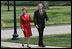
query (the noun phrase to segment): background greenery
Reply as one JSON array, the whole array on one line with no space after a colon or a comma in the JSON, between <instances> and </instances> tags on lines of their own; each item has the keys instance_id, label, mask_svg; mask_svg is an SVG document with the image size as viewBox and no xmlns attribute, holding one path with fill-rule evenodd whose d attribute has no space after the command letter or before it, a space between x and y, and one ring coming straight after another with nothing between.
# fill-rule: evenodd
<instances>
[{"instance_id":1,"label":"background greenery","mask_svg":"<svg viewBox=\"0 0 72 49\"><path fill-rule=\"evenodd\" d=\"M45 9L47 14L49 18L49 24L62 24L71 23L71 8L70 4L71 6L71 1L48 1L49 3L49 8ZM13 5L13 1L9 1L10 2L9 6L10 4L9 9L10 7L10 11L8 11L8 2L7 4L8 1L1 1L1 27L13 27L14 25L14 6L10 6ZM38 9L37 4L41 2L42 1L16 1L17 6L16 7L16 16L17 20L16 18L17 22L17 26L20 26L20 17L22 14L22 9L23 7L27 7L28 9L28 13L29 13L32 20L33 20L34 16L34 11L36 11ZM31 23L31 25L34 25L34 23ZM18 7L18 5L19 5L19 6Z\"/></svg>"},{"instance_id":2,"label":"background greenery","mask_svg":"<svg viewBox=\"0 0 72 49\"><path fill-rule=\"evenodd\" d=\"M55 46L62 47L71 48L71 34L58 34L56 35L45 35L44 38L44 44L47 46ZM19 38L18 40L15 40L7 39L1 41L8 42L21 43L23 42L21 41L25 38ZM38 43L38 38L39 40L38 36L34 37L31 37L30 42L30 44L34 44L37 45ZM25 41L25 44L27 44L27 41Z\"/></svg>"},{"instance_id":3,"label":"background greenery","mask_svg":"<svg viewBox=\"0 0 72 49\"><path fill-rule=\"evenodd\" d=\"M43 1L16 1L16 5L19 6L37 6L39 2L40 3ZM71 1L48 1L50 6L70 6L71 5ZM6 1L1 1L1 4L4 5L8 5L8 2ZM10 3L10 5L14 5L13 1L9 1Z\"/></svg>"}]
</instances>

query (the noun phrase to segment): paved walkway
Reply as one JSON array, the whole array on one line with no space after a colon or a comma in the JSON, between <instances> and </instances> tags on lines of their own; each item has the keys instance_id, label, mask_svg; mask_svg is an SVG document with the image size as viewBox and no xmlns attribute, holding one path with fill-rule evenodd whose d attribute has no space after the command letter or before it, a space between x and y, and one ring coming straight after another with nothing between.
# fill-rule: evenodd
<instances>
[{"instance_id":1,"label":"paved walkway","mask_svg":"<svg viewBox=\"0 0 72 49\"><path fill-rule=\"evenodd\" d=\"M25 46L26 47L21 47L23 46L19 43L15 43L5 42L1 42L1 46L3 46L13 48L27 48L26 44L27 45L26 43ZM43 48L65 48L63 47L59 47L51 46L47 46ZM40 47L37 45L30 45L31 48L42 48L44 47Z\"/></svg>"},{"instance_id":2,"label":"paved walkway","mask_svg":"<svg viewBox=\"0 0 72 49\"><path fill-rule=\"evenodd\" d=\"M46 27L44 31L44 35L59 34L62 34L71 33L71 24L66 24L68 25L52 25L48 26L50 25L46 26ZM1 41L3 39L12 38L12 36L14 32L14 28L4 28L6 29L1 29ZM32 37L34 36L38 36L38 32L36 28L35 27L34 25L31 29L32 31L33 36ZM19 37L23 37L23 33L20 27L17 28L17 32L19 36Z\"/></svg>"}]
</instances>

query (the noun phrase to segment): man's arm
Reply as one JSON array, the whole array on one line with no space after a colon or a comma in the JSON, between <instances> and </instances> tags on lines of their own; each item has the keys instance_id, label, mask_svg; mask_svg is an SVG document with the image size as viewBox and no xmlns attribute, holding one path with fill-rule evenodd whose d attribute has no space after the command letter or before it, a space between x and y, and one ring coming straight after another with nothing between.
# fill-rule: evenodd
<instances>
[{"instance_id":1,"label":"man's arm","mask_svg":"<svg viewBox=\"0 0 72 49\"><path fill-rule=\"evenodd\" d=\"M46 10L45 13L45 17L48 25L49 18L48 20L48 17L46 13Z\"/></svg>"},{"instance_id":2,"label":"man's arm","mask_svg":"<svg viewBox=\"0 0 72 49\"><path fill-rule=\"evenodd\" d=\"M35 13L34 11L34 23L36 26L37 22L36 11Z\"/></svg>"},{"instance_id":3,"label":"man's arm","mask_svg":"<svg viewBox=\"0 0 72 49\"><path fill-rule=\"evenodd\" d=\"M36 27L37 28L38 28L37 21L37 16L35 11L34 13L34 23Z\"/></svg>"},{"instance_id":4,"label":"man's arm","mask_svg":"<svg viewBox=\"0 0 72 49\"><path fill-rule=\"evenodd\" d=\"M48 21L48 17L45 10L45 15L46 21Z\"/></svg>"}]
</instances>

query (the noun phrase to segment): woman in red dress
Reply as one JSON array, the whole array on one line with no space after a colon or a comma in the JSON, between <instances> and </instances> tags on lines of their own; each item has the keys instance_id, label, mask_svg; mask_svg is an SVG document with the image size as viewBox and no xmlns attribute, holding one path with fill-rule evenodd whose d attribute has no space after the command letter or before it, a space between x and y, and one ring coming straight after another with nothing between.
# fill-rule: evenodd
<instances>
[{"instance_id":1,"label":"woman in red dress","mask_svg":"<svg viewBox=\"0 0 72 49\"><path fill-rule=\"evenodd\" d=\"M25 36L23 42L22 40L22 45L24 48L24 42L26 38L27 40L27 47L30 48L29 46L30 36L32 36L31 28L30 23L30 22L34 22L34 21L30 19L30 14L27 14L27 8L23 7L25 8L22 9L23 13L20 17L20 21L22 32L23 30L24 36Z\"/></svg>"}]
</instances>

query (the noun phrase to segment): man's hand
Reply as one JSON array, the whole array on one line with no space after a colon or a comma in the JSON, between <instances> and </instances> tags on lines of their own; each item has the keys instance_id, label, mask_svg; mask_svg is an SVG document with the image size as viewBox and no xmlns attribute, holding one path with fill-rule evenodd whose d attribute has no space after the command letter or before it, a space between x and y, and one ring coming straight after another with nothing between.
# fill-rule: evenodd
<instances>
[{"instance_id":1,"label":"man's hand","mask_svg":"<svg viewBox=\"0 0 72 49\"><path fill-rule=\"evenodd\" d=\"M49 24L48 20L47 23L48 24Z\"/></svg>"},{"instance_id":2,"label":"man's hand","mask_svg":"<svg viewBox=\"0 0 72 49\"><path fill-rule=\"evenodd\" d=\"M24 31L24 29L21 30Z\"/></svg>"},{"instance_id":3,"label":"man's hand","mask_svg":"<svg viewBox=\"0 0 72 49\"><path fill-rule=\"evenodd\" d=\"M36 26L37 30L39 28L37 24Z\"/></svg>"}]
</instances>

